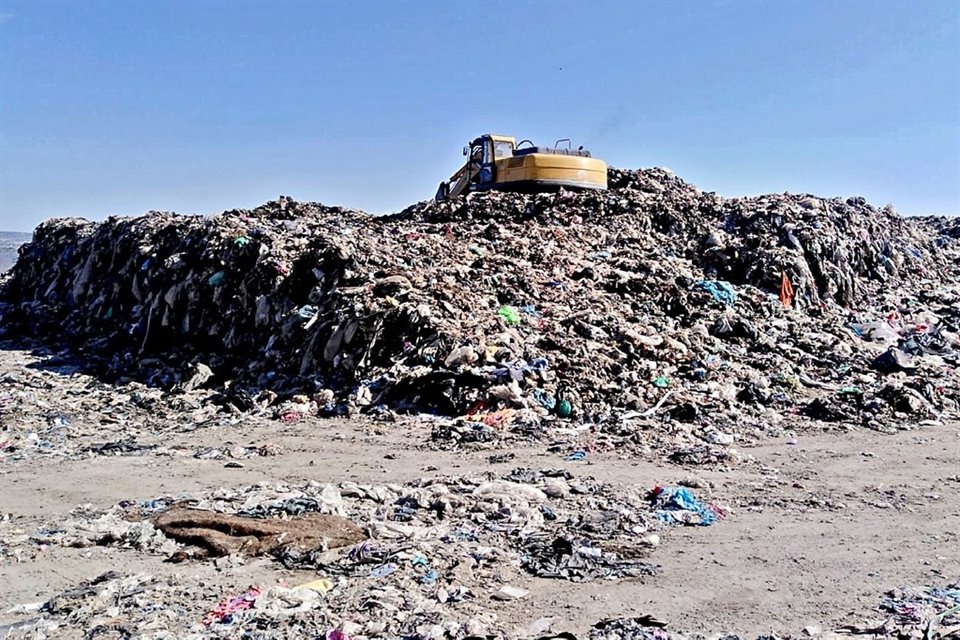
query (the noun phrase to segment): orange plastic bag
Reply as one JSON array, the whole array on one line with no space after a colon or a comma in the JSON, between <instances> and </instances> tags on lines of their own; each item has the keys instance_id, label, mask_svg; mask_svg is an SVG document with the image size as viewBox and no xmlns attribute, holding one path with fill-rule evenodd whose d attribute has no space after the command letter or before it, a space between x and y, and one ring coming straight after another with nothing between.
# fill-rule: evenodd
<instances>
[{"instance_id":1,"label":"orange plastic bag","mask_svg":"<svg viewBox=\"0 0 960 640\"><path fill-rule=\"evenodd\" d=\"M782 305L788 308L792 306L794 298L794 291L791 283L785 272L781 272L781 284L779 298Z\"/></svg>"}]
</instances>

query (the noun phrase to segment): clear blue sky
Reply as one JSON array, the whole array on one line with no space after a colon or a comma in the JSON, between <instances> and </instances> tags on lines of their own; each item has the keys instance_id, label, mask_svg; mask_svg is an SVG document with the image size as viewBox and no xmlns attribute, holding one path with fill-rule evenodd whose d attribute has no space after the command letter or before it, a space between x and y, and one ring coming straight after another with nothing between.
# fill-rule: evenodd
<instances>
[{"instance_id":1,"label":"clear blue sky","mask_svg":"<svg viewBox=\"0 0 960 640\"><path fill-rule=\"evenodd\" d=\"M218 2L0 0L0 229L27 230L46 217L73 214L94 218L156 209L206 213L259 204L280 194L385 213L429 196L461 163L460 149L470 137L490 130L544 143L568 136L617 167L666 166L703 188L731 196L790 190L825 195L863 195L880 206L890 201L903 213L957 213L960 208L960 20L957 2L515 2Z\"/></svg>"}]
</instances>

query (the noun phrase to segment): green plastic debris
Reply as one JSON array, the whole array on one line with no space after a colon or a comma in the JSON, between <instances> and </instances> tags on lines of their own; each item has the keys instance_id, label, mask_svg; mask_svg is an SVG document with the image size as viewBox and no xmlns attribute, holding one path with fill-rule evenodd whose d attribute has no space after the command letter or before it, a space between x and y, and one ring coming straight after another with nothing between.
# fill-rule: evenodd
<instances>
[{"instance_id":1,"label":"green plastic debris","mask_svg":"<svg viewBox=\"0 0 960 640\"><path fill-rule=\"evenodd\" d=\"M508 325L514 326L519 324L521 320L520 316L516 309L510 306L503 306L497 311L497 315L505 319Z\"/></svg>"},{"instance_id":2,"label":"green plastic debris","mask_svg":"<svg viewBox=\"0 0 960 640\"><path fill-rule=\"evenodd\" d=\"M670 386L670 381L667 377L661 376L654 379L652 383L656 387L661 388L665 388Z\"/></svg>"},{"instance_id":3,"label":"green plastic debris","mask_svg":"<svg viewBox=\"0 0 960 640\"><path fill-rule=\"evenodd\" d=\"M222 284L226 279L226 275L224 271L219 271L210 276L207 283L211 286L218 286Z\"/></svg>"},{"instance_id":4,"label":"green plastic debris","mask_svg":"<svg viewBox=\"0 0 960 640\"><path fill-rule=\"evenodd\" d=\"M846 394L857 395L862 394L862 391L857 387L850 386L844 387L839 389L839 394Z\"/></svg>"},{"instance_id":5,"label":"green plastic debris","mask_svg":"<svg viewBox=\"0 0 960 640\"><path fill-rule=\"evenodd\" d=\"M572 413L572 405L568 400L564 399L559 401L556 406L556 412L559 417L564 418L569 417Z\"/></svg>"},{"instance_id":6,"label":"green plastic debris","mask_svg":"<svg viewBox=\"0 0 960 640\"><path fill-rule=\"evenodd\" d=\"M243 236L235 238L234 242L235 246L239 247L243 247L250 243L250 238Z\"/></svg>"}]
</instances>

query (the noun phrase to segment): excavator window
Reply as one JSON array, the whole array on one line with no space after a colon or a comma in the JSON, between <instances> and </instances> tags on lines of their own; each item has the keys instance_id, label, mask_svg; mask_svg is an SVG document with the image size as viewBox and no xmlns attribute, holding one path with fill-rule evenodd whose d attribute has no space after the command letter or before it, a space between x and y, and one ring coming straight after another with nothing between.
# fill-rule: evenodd
<instances>
[{"instance_id":1,"label":"excavator window","mask_svg":"<svg viewBox=\"0 0 960 640\"><path fill-rule=\"evenodd\" d=\"M468 163L466 165L471 182L483 182L485 177L483 168L488 161L488 147L484 140L476 140L471 144Z\"/></svg>"},{"instance_id":2,"label":"excavator window","mask_svg":"<svg viewBox=\"0 0 960 640\"><path fill-rule=\"evenodd\" d=\"M491 155L494 150L494 142L487 137L483 142L482 160L477 183L484 184L494 181L494 159Z\"/></svg>"},{"instance_id":3,"label":"excavator window","mask_svg":"<svg viewBox=\"0 0 960 640\"><path fill-rule=\"evenodd\" d=\"M510 142L504 141L498 141L494 143L494 154L495 158L507 157L511 157L513 150L513 146Z\"/></svg>"}]
</instances>

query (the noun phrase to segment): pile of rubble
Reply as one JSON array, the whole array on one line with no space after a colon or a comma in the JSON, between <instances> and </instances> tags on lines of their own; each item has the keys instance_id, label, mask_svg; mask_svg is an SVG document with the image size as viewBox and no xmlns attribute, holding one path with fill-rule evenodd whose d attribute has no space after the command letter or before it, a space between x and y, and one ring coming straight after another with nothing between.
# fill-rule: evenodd
<instances>
[{"instance_id":1,"label":"pile of rubble","mask_svg":"<svg viewBox=\"0 0 960 640\"><path fill-rule=\"evenodd\" d=\"M256 637L257 629L274 628L283 620L284 637L314 637L332 630L354 638L447 638L524 636L506 629L490 607L497 602L522 600L529 592L521 585L532 576L581 582L597 579L642 578L658 570L647 558L660 544L660 534L677 525L709 526L726 514L726 508L702 502L686 487L611 486L562 471L518 468L505 475L434 477L402 485L310 484L302 486L264 484L192 495L163 496L143 501L125 501L105 511L84 507L33 532L5 533L1 555L21 562L51 544L78 548L120 546L133 552L158 554L178 563L213 556L231 565L259 555L274 557L286 567L314 571L313 578L301 586L263 585L218 604L207 595L186 597L169 578L110 574L22 613L37 613L17 623L21 631L51 634L65 625L92 630L108 624L131 633L175 634L155 637ZM178 611L184 599L191 614Z\"/></svg>"},{"instance_id":2,"label":"pile of rubble","mask_svg":"<svg viewBox=\"0 0 960 640\"><path fill-rule=\"evenodd\" d=\"M889 591L878 608L879 617L875 616L864 624L847 625L839 629L842 633L861 636L876 637L921 638L928 639L956 637L960 630L960 579L944 586L908 586Z\"/></svg>"},{"instance_id":3,"label":"pile of rubble","mask_svg":"<svg viewBox=\"0 0 960 640\"><path fill-rule=\"evenodd\" d=\"M425 412L493 421L534 432L544 421L561 420L620 425L624 414L685 424L701 424L707 412L719 428L778 414L880 428L957 413L960 392L956 373L960 358L960 249L950 222L935 219L909 220L856 199L827 199L789 194L730 199L703 192L665 170L612 171L608 192L540 194L481 193L441 203L423 202L387 218L283 198L255 209L205 217L157 213L96 223L75 219L52 220L39 226L0 290L0 326L7 339L31 336L64 344L84 356L95 373L114 382L136 380L177 393L208 388L214 401L237 412L270 408L280 418L393 411Z\"/></svg>"},{"instance_id":4,"label":"pile of rubble","mask_svg":"<svg viewBox=\"0 0 960 640\"><path fill-rule=\"evenodd\" d=\"M70 458L98 456L189 456L202 459L238 459L279 454L277 447L268 442L219 444L215 447L198 448L171 441L171 433L182 434L200 429L223 427L233 430L242 422L266 421L269 417L250 412L241 416L221 412L217 406L207 402L209 391L199 390L173 395L134 381L119 388L83 373L84 361L72 353L57 354L37 349L32 353L7 349L5 362L0 365L0 464L19 463L46 457Z\"/></svg>"}]
</instances>

